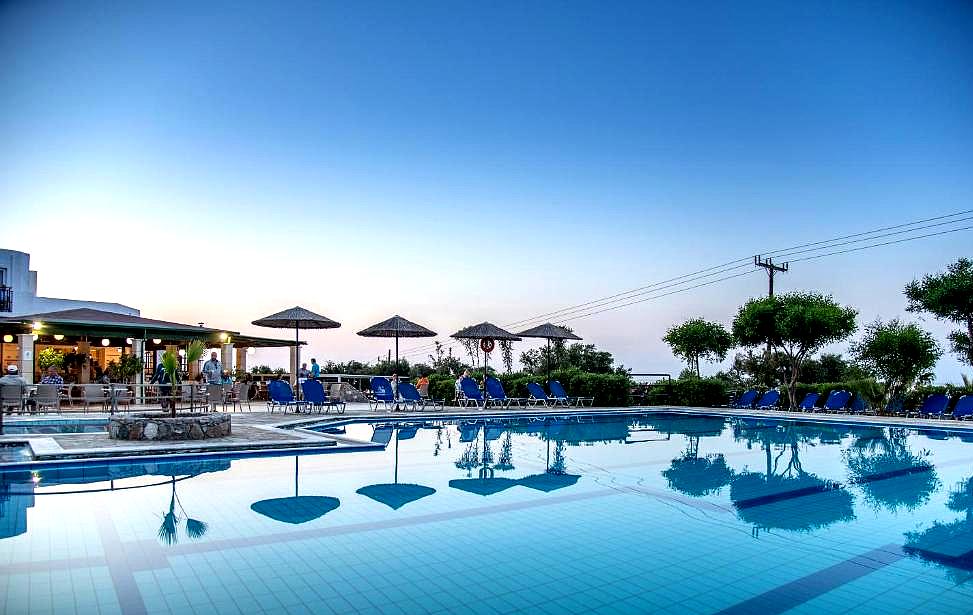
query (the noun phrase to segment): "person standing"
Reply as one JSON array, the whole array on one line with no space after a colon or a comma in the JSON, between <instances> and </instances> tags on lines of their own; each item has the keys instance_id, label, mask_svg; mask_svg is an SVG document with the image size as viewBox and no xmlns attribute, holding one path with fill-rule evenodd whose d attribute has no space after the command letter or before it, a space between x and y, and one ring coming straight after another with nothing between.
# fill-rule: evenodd
<instances>
[{"instance_id":1,"label":"person standing","mask_svg":"<svg viewBox=\"0 0 973 615\"><path fill-rule=\"evenodd\" d=\"M160 405L162 409L168 409L174 402L171 398L172 392L172 388L169 375L164 368L163 363L160 361L157 365L149 384L159 384L159 390Z\"/></svg>"},{"instance_id":2,"label":"person standing","mask_svg":"<svg viewBox=\"0 0 973 615\"><path fill-rule=\"evenodd\" d=\"M210 358L202 367L202 372L208 384L221 384L223 368L221 363L218 358L217 351L212 351Z\"/></svg>"},{"instance_id":3,"label":"person standing","mask_svg":"<svg viewBox=\"0 0 973 615\"><path fill-rule=\"evenodd\" d=\"M314 380L318 380L320 377L320 366L317 362L315 358L311 358L311 376Z\"/></svg>"}]
</instances>

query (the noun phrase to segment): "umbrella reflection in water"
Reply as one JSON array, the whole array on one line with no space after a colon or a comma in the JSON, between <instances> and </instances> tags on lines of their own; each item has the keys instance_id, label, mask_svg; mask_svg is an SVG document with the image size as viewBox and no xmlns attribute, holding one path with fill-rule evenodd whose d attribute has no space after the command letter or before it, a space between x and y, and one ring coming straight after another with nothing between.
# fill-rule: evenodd
<instances>
[{"instance_id":1,"label":"umbrella reflection in water","mask_svg":"<svg viewBox=\"0 0 973 615\"><path fill-rule=\"evenodd\" d=\"M370 485L360 488L355 492L388 506L393 509L398 509L405 505L435 493L435 489L422 485L398 482L399 441L414 438L418 430L417 426L401 426L396 431L391 425L379 425L374 428L372 441L377 443L388 444L395 430L394 460L394 483L390 483Z\"/></svg>"},{"instance_id":2,"label":"umbrella reflection in water","mask_svg":"<svg viewBox=\"0 0 973 615\"><path fill-rule=\"evenodd\" d=\"M293 524L301 524L318 518L339 507L340 502L337 498L322 496L298 496L299 457L295 456L294 496L290 497L261 500L252 504L251 509L256 512L277 521Z\"/></svg>"}]
</instances>

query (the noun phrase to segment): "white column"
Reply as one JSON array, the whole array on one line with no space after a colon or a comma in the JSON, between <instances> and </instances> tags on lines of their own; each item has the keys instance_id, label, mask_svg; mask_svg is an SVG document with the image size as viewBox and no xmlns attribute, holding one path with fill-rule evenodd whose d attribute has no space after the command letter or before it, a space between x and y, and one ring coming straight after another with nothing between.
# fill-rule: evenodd
<instances>
[{"instance_id":1,"label":"white column","mask_svg":"<svg viewBox=\"0 0 973 615\"><path fill-rule=\"evenodd\" d=\"M248 349L244 347L235 348L235 370L244 372L248 372L247 363L247 353Z\"/></svg>"},{"instance_id":2,"label":"white column","mask_svg":"<svg viewBox=\"0 0 973 615\"><path fill-rule=\"evenodd\" d=\"M289 346L290 360L290 379L292 386L297 387L297 374L299 366L297 364L297 346Z\"/></svg>"},{"instance_id":3,"label":"white column","mask_svg":"<svg viewBox=\"0 0 973 615\"><path fill-rule=\"evenodd\" d=\"M223 343L221 349L221 362L224 370L228 371L232 374L234 370L233 365L234 345L231 343Z\"/></svg>"},{"instance_id":4,"label":"white column","mask_svg":"<svg viewBox=\"0 0 973 615\"><path fill-rule=\"evenodd\" d=\"M20 374L28 384L34 383L34 343L33 334L20 334L18 337L19 348L18 367Z\"/></svg>"},{"instance_id":5,"label":"white column","mask_svg":"<svg viewBox=\"0 0 973 615\"><path fill-rule=\"evenodd\" d=\"M143 390L145 366L143 365L142 369L138 370L134 380L135 388L135 399L136 403L140 404L144 403L144 399ZM144 360L144 354L145 340L141 339L133 338L132 347L132 353L140 360Z\"/></svg>"}]
</instances>

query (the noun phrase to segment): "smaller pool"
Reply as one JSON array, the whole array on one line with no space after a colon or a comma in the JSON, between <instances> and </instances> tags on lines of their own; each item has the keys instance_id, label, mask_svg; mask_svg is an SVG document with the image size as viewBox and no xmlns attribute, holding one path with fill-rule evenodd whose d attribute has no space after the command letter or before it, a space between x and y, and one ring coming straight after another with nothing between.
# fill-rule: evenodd
<instances>
[{"instance_id":1,"label":"smaller pool","mask_svg":"<svg viewBox=\"0 0 973 615\"><path fill-rule=\"evenodd\" d=\"M104 432L107 428L107 421L102 419L48 419L26 421L4 422L2 435L21 435L91 433Z\"/></svg>"}]
</instances>

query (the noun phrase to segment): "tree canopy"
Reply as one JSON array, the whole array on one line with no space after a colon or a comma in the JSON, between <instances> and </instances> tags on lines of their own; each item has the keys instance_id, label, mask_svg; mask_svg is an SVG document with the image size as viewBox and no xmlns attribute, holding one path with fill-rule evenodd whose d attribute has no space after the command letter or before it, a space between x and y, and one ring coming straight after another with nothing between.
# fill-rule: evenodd
<instances>
[{"instance_id":1,"label":"tree canopy","mask_svg":"<svg viewBox=\"0 0 973 615\"><path fill-rule=\"evenodd\" d=\"M673 354L686 361L690 369L694 370L698 378L700 375L700 359L710 362L723 361L734 344L733 336L719 323L707 321L701 318L695 318L670 328L662 339L671 347Z\"/></svg>"},{"instance_id":2,"label":"tree canopy","mask_svg":"<svg viewBox=\"0 0 973 615\"><path fill-rule=\"evenodd\" d=\"M885 383L885 399L890 399L905 392L919 379L934 367L942 353L941 349L931 334L923 330L915 324L903 324L897 318L885 323L879 320L867 326L863 338L858 342L852 344L851 351L857 362L874 375Z\"/></svg>"},{"instance_id":3,"label":"tree canopy","mask_svg":"<svg viewBox=\"0 0 973 615\"><path fill-rule=\"evenodd\" d=\"M857 311L850 307L843 307L828 296L811 292L795 292L766 298L752 299L740 308L733 322L733 334L742 346L755 347L768 343L780 353L790 372L787 387L789 402L792 407L796 404L795 389L803 362L811 355L826 345L845 339L855 331Z\"/></svg>"},{"instance_id":4,"label":"tree canopy","mask_svg":"<svg viewBox=\"0 0 973 615\"><path fill-rule=\"evenodd\" d=\"M973 262L966 258L961 258L949 265L944 273L927 275L920 281L915 279L905 287L905 294L909 302L907 309L913 312L929 312L939 319L953 322L964 326L966 331L953 331L949 336L952 351L961 356L967 364L973 365Z\"/></svg>"}]
</instances>

